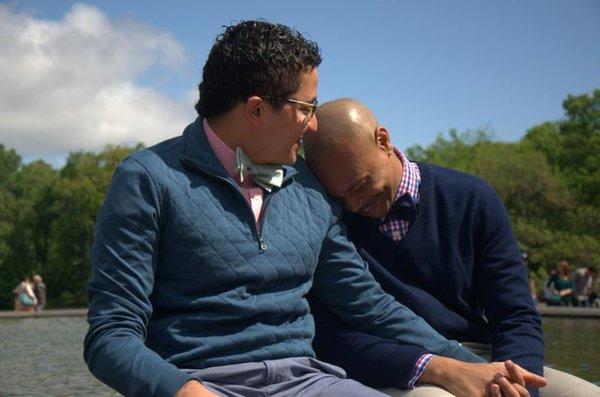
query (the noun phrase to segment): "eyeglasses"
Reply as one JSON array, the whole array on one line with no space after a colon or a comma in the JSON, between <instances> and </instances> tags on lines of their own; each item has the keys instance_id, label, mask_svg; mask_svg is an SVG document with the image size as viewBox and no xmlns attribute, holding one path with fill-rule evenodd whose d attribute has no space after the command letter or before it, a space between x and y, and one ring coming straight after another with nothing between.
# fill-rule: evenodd
<instances>
[{"instance_id":1,"label":"eyeglasses","mask_svg":"<svg viewBox=\"0 0 600 397\"><path fill-rule=\"evenodd\" d=\"M280 102L286 102L298 105L299 109L305 116L302 122L304 124L308 124L314 115L318 106L318 99L311 103L302 101L290 98L278 98L274 97L264 96L263 98L273 101Z\"/></svg>"}]
</instances>

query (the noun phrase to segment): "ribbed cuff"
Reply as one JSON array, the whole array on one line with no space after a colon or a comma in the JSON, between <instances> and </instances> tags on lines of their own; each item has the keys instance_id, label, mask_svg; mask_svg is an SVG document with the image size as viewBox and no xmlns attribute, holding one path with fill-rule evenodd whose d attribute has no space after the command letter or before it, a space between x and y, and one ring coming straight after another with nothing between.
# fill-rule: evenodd
<instances>
[{"instance_id":1,"label":"ribbed cuff","mask_svg":"<svg viewBox=\"0 0 600 397\"><path fill-rule=\"evenodd\" d=\"M166 366L158 373L154 374L151 381L150 394L152 396L174 396L177 392L187 381L196 379L190 374L182 371L173 366Z\"/></svg>"}]
</instances>

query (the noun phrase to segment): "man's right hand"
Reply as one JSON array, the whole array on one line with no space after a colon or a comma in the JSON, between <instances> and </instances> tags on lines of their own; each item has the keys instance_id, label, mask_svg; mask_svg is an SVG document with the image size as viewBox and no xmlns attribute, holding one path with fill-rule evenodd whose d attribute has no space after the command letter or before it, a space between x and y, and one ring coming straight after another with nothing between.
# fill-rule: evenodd
<instances>
[{"instance_id":1,"label":"man's right hand","mask_svg":"<svg viewBox=\"0 0 600 397\"><path fill-rule=\"evenodd\" d=\"M524 386L532 386L537 388L546 386L547 382L544 378L523 369L510 361L491 363L467 363L444 357L435 356L431 360L418 381L419 384L425 383L440 386L458 397L495 397L501 395L507 397L529 397L529 393Z\"/></svg>"},{"instance_id":2,"label":"man's right hand","mask_svg":"<svg viewBox=\"0 0 600 397\"><path fill-rule=\"evenodd\" d=\"M218 397L218 395L208 389L204 386L198 381L194 380L190 380L185 383L178 391L174 397Z\"/></svg>"}]
</instances>

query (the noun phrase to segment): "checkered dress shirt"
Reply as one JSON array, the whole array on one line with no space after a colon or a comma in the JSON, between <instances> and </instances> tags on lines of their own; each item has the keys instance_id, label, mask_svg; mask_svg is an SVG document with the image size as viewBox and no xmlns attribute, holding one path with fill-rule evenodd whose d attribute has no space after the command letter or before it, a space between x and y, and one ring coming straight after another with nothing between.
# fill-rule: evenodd
<instances>
[{"instance_id":1,"label":"checkered dress shirt","mask_svg":"<svg viewBox=\"0 0 600 397\"><path fill-rule=\"evenodd\" d=\"M395 201L408 192L416 205L419 201L419 188L421 180L420 172L416 163L410 162L400 150L394 148L396 156L402 161L403 167L403 174L395 197ZM390 216L385 218L379 226L379 230L385 235L397 242L401 240L406 234L410 226L410 221L405 219L400 219L394 216Z\"/></svg>"}]
</instances>

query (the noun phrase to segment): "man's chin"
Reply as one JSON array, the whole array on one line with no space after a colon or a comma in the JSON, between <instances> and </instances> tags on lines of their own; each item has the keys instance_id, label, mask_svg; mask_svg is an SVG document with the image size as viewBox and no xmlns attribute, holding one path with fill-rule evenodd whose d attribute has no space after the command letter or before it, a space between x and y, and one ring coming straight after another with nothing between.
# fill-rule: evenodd
<instances>
[{"instance_id":1,"label":"man's chin","mask_svg":"<svg viewBox=\"0 0 600 397\"><path fill-rule=\"evenodd\" d=\"M294 165L297 160L298 155L297 152L292 152L287 158L287 159L280 164L285 165L291 166Z\"/></svg>"},{"instance_id":2,"label":"man's chin","mask_svg":"<svg viewBox=\"0 0 600 397\"><path fill-rule=\"evenodd\" d=\"M371 219L378 220L383 220L388 215L390 208L390 207L386 205L381 208L372 208L367 215L363 215Z\"/></svg>"},{"instance_id":3,"label":"man's chin","mask_svg":"<svg viewBox=\"0 0 600 397\"><path fill-rule=\"evenodd\" d=\"M387 212L374 210L372 210L358 214L361 216L369 218L373 220L381 220L386 217Z\"/></svg>"}]
</instances>

